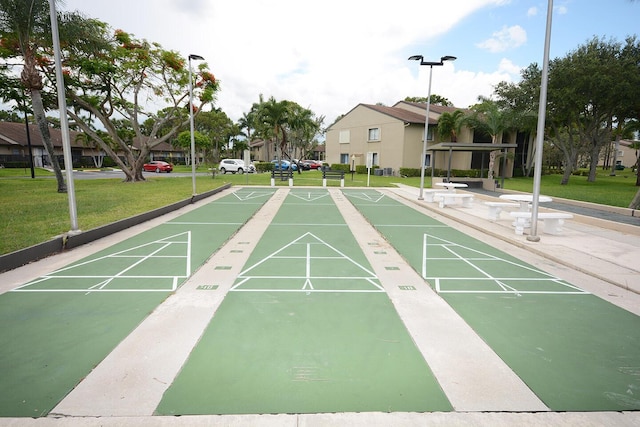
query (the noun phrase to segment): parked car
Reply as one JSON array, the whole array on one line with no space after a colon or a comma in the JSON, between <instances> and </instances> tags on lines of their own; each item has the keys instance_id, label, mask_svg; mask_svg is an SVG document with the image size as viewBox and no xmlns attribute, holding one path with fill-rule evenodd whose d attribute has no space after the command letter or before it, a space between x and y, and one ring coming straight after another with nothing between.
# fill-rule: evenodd
<instances>
[{"instance_id":1,"label":"parked car","mask_svg":"<svg viewBox=\"0 0 640 427\"><path fill-rule=\"evenodd\" d=\"M307 161L302 161L295 159L294 160L294 161L300 170L310 170L310 166Z\"/></svg>"},{"instance_id":2,"label":"parked car","mask_svg":"<svg viewBox=\"0 0 640 427\"><path fill-rule=\"evenodd\" d=\"M222 159L219 165L219 169L220 173L225 174L228 172L242 174L246 172L250 173L254 173L256 170L253 164L246 166L242 159Z\"/></svg>"},{"instance_id":3,"label":"parked car","mask_svg":"<svg viewBox=\"0 0 640 427\"><path fill-rule=\"evenodd\" d=\"M273 169L276 170L288 170L297 171L298 168L297 165L286 160L281 160L279 165L278 160L274 160L270 163L273 163Z\"/></svg>"},{"instance_id":4,"label":"parked car","mask_svg":"<svg viewBox=\"0 0 640 427\"><path fill-rule=\"evenodd\" d=\"M304 160L302 163L305 165L307 170L310 169L317 169L321 167L322 165L322 163L314 160Z\"/></svg>"},{"instance_id":5,"label":"parked car","mask_svg":"<svg viewBox=\"0 0 640 427\"><path fill-rule=\"evenodd\" d=\"M143 170L149 172L154 172L158 173L165 172L170 173L173 169L173 165L169 163L162 161L151 161L143 165Z\"/></svg>"}]
</instances>

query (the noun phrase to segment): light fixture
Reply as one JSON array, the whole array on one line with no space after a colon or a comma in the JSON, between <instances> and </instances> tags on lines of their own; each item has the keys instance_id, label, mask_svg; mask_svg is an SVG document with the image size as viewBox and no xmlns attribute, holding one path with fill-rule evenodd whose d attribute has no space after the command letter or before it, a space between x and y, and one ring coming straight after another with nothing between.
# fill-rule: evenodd
<instances>
[{"instance_id":1,"label":"light fixture","mask_svg":"<svg viewBox=\"0 0 640 427\"><path fill-rule=\"evenodd\" d=\"M426 65L430 66L429 83L428 90L427 103L425 117L425 127L421 163L421 169L420 190L418 200L423 200L424 188L425 161L426 157L426 151L428 135L428 127L430 108L431 85L432 79L432 72L433 66L442 66L445 61L453 61L457 59L456 57L447 55L441 57L439 62L432 62L424 61L424 57L421 55L414 55L407 58L410 60L416 60L420 61L420 65ZM433 158L430 162L433 172Z\"/></svg>"}]
</instances>

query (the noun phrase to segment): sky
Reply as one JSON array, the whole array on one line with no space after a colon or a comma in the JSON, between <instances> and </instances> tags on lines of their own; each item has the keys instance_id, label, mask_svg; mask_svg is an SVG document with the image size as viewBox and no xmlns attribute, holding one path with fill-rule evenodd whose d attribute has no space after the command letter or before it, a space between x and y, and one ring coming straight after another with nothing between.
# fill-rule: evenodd
<instances>
[{"instance_id":1,"label":"sky","mask_svg":"<svg viewBox=\"0 0 640 427\"><path fill-rule=\"evenodd\" d=\"M474 104L480 95L489 97L498 82L519 82L520 71L532 63L542 65L547 21L548 0L368 0L326 0L318 2L293 0L64 0L57 10L76 10L107 23L114 29L120 29L184 55L201 55L222 86L215 105L236 122L260 97L293 101L325 118L326 126L361 103L392 105L408 96L427 97L430 67L408 60L411 55L423 55L426 61L439 61L440 57L450 55L458 58L432 70L432 93L448 98L456 107L464 108ZM549 58L563 57L595 36L624 42L626 37L640 33L640 0L554 0Z\"/></svg>"}]
</instances>

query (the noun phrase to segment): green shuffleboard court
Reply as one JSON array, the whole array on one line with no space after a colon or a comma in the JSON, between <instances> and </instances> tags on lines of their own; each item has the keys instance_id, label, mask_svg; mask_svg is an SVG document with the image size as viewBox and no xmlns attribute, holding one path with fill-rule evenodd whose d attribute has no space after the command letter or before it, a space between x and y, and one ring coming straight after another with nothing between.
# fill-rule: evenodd
<instances>
[{"instance_id":1,"label":"green shuffleboard court","mask_svg":"<svg viewBox=\"0 0 640 427\"><path fill-rule=\"evenodd\" d=\"M578 284L567 283L487 244L470 237L404 204L373 190L350 190L342 191L365 217L492 348L552 411L613 411L640 410L640 317L633 314L580 289Z\"/></svg>"},{"instance_id":2,"label":"green shuffleboard court","mask_svg":"<svg viewBox=\"0 0 640 427\"><path fill-rule=\"evenodd\" d=\"M273 190L267 189L258 191L245 189L226 196L61 269L46 274L0 297L0 378L0 417L44 417L63 398L156 307L174 291L272 196Z\"/></svg>"},{"instance_id":3,"label":"green shuffleboard court","mask_svg":"<svg viewBox=\"0 0 640 427\"><path fill-rule=\"evenodd\" d=\"M155 412L160 415L350 412L371 411L405 411L416 412L453 410L340 214L328 191L295 189L290 193L250 257L178 376L166 392Z\"/></svg>"}]
</instances>

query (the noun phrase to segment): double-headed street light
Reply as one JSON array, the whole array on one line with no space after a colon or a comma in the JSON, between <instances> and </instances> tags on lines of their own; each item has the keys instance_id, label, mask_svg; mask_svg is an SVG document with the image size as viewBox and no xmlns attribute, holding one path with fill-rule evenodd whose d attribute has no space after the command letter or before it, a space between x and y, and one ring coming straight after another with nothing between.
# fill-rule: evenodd
<instances>
[{"instance_id":1,"label":"double-headed street light","mask_svg":"<svg viewBox=\"0 0 640 427\"><path fill-rule=\"evenodd\" d=\"M191 152L192 174L192 195L195 196L196 194L196 175L195 152L194 124L193 105L193 88L191 66L191 60L205 60L202 56L191 54L188 56L189 86L189 102L190 124L190 144Z\"/></svg>"},{"instance_id":2,"label":"double-headed street light","mask_svg":"<svg viewBox=\"0 0 640 427\"><path fill-rule=\"evenodd\" d=\"M424 181L426 153L428 134L428 127L430 108L431 85L432 79L432 72L433 66L442 66L445 61L453 61L457 59L455 56L442 56L439 62L430 62L424 61L423 55L415 55L408 58L410 60L419 60L421 65L426 65L430 66L430 70L428 91L425 121L425 127L423 144L422 155L422 160L420 186L420 190L418 200L423 200L424 186ZM432 159L431 164L433 171L433 161Z\"/></svg>"}]
</instances>

